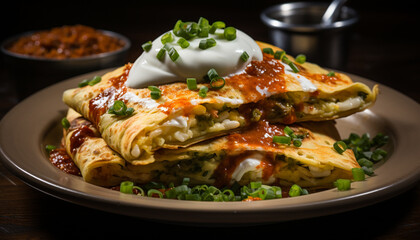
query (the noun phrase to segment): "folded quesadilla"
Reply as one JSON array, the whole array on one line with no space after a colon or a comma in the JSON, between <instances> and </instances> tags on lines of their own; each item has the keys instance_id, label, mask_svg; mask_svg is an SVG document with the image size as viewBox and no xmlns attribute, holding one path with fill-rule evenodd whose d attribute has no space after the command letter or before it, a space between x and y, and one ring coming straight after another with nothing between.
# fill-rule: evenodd
<instances>
[{"instance_id":1,"label":"folded quesadilla","mask_svg":"<svg viewBox=\"0 0 420 240\"><path fill-rule=\"evenodd\" d=\"M90 122L70 108L66 117L70 123L70 127L64 130L64 147L79 168L85 181L91 183L102 186L114 186L125 180L133 181L139 184L143 184L153 181L167 184L181 182L184 177L190 178L192 184L209 184L217 186L228 186L236 182L244 186L253 181L260 181L266 184L289 186L295 183L302 187L310 188L331 187L335 179L352 177L351 169L359 167L352 150L347 150L340 154L334 150L333 145L339 137L332 121L288 125L289 131L285 130L286 126L282 124L271 124L264 120L254 123L238 132L180 149L161 149L155 152L156 162L146 165L133 165L125 160L108 146ZM274 136L288 136L293 135L295 140L299 139L301 145L293 143L287 144L273 142Z\"/></svg>"},{"instance_id":2,"label":"folded quesadilla","mask_svg":"<svg viewBox=\"0 0 420 240\"><path fill-rule=\"evenodd\" d=\"M224 77L222 87L207 82L198 84L197 90L190 90L184 79L180 79L180 82L142 89L133 89L125 85L132 64L128 64L102 76L100 82L65 91L62 97L65 103L93 123L108 146L109 146L131 164L136 165L150 164L156 160L154 152L159 149L176 149L180 147L187 147L199 142L236 131L262 119L276 123L291 124L296 122L329 120L346 116L365 109L374 103L378 92L378 87L374 86L372 90L362 83L354 83L347 75L338 73L330 74L330 72L314 64L307 63L299 64L292 56L286 56L292 64L287 64L272 54L264 53L262 61L252 61L242 73ZM263 43L258 43L261 49L271 47L275 52L282 49ZM205 86L209 90L203 94L202 90Z\"/></svg>"}]
</instances>

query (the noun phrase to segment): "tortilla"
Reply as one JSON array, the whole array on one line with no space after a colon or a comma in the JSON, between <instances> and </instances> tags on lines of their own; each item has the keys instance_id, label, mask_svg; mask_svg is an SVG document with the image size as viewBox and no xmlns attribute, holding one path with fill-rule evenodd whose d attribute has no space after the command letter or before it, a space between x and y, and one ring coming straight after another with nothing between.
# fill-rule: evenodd
<instances>
[{"instance_id":1,"label":"tortilla","mask_svg":"<svg viewBox=\"0 0 420 240\"><path fill-rule=\"evenodd\" d=\"M199 96L198 90L189 90L185 81L159 86L162 96L156 100L151 98L151 91L147 89L133 89L124 85L132 64L126 65L104 75L99 83L78 88L66 90L63 95L64 102L94 124L107 144L127 161L134 165L146 165L155 161L154 152L160 148L171 149L184 148L196 143L231 133L247 126L260 119L287 124L306 121L324 121L346 116L367 108L375 102L379 87L374 86L372 90L362 83L353 83L347 75L339 73L329 76L328 71L314 64L308 63L299 64L291 56L287 56L300 71L295 74L288 65L268 54L264 54L264 61L252 61L241 74L225 77L225 86L218 90L212 89L208 83L198 84L198 89L205 85L210 89L205 97ZM118 116L109 111L117 100L125 102L126 107L134 110L130 116ZM264 43L258 43L262 48L271 47L276 51L280 49Z\"/></svg>"},{"instance_id":2,"label":"tortilla","mask_svg":"<svg viewBox=\"0 0 420 240\"><path fill-rule=\"evenodd\" d=\"M114 186L123 181L128 180L141 184L155 181L167 184L181 182L184 177L190 178L192 184L209 184L219 186L227 186L237 182L241 185L245 185L252 181L260 181L266 184L273 184L283 186L289 186L295 183L302 187L314 188L325 187L331 187L333 182L339 178L352 178L351 169L359 167L352 150L347 150L341 155L334 150L333 145L339 137L332 121L317 123L309 123L290 125L295 135L302 137L302 145L298 147L292 145L273 143L273 136L285 135L284 130L285 125L277 124L271 124L263 120L253 124L239 132L184 148L178 149L161 149L155 152L156 162L146 165L133 165L123 159L119 154L112 150L98 134L91 123L70 108L67 117L71 124L69 130L64 130L64 145L68 153L79 168L85 181L99 186Z\"/></svg>"}]
</instances>

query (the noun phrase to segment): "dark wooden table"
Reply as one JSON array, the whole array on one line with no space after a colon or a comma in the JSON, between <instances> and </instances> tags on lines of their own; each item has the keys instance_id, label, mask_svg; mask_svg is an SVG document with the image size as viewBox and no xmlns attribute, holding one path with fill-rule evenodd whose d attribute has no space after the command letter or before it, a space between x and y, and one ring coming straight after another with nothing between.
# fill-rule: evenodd
<instances>
[{"instance_id":1,"label":"dark wooden table","mask_svg":"<svg viewBox=\"0 0 420 240\"><path fill-rule=\"evenodd\" d=\"M113 214L84 207L50 196L28 186L15 176L0 163L0 239L52 239L118 237L138 237L170 238L177 236L192 238L210 237L215 238L264 238L272 236L279 239L286 236L305 238L321 237L325 238L366 239L420 239L420 185L415 186L404 193L376 204L348 212L322 217L256 226L221 228L182 226L169 223L161 223ZM2 38L25 31L78 23L118 32L129 37L133 45L126 61L134 61L141 52L140 45L172 27L176 19L195 20L203 16L213 21L222 20L246 32L254 38L263 41L269 41L267 30L259 18L259 14L264 8L281 1L255 1L214 1L210 6L198 5L191 1L176 4L165 2L146 4L132 1L116 2L114 6L104 2L98 3L39 3L12 3L6 10L11 13L15 13L14 18L6 18L1 21L4 25ZM351 42L348 64L340 70L355 74L381 83L391 87L419 102L420 39L418 32L420 21L413 2L403 1L385 3L376 1L349 1L348 5L356 9L360 15L360 22L356 25ZM16 97L16 91L6 74L7 70L2 63L0 70L0 119L19 101Z\"/></svg>"}]
</instances>

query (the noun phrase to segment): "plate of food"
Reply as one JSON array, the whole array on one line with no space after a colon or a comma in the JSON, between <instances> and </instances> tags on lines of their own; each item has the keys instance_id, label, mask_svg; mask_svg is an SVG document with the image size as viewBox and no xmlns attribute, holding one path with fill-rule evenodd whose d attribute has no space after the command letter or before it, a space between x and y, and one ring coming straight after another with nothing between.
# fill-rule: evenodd
<instances>
[{"instance_id":1,"label":"plate of food","mask_svg":"<svg viewBox=\"0 0 420 240\"><path fill-rule=\"evenodd\" d=\"M291 56L277 47L254 40L245 33L220 21L210 24L206 18L200 18L198 22L177 22L174 28L142 46L144 51L135 62L120 67L84 74L53 85L40 91L18 104L0 122L0 152L5 166L32 187L61 199L100 210L147 219L190 224L256 224L292 220L338 213L373 204L401 193L416 184L420 177L419 150L416 146L416 139L420 132L420 109L415 101L388 87L362 77L333 70L328 70L306 60L303 55Z\"/></svg>"}]
</instances>

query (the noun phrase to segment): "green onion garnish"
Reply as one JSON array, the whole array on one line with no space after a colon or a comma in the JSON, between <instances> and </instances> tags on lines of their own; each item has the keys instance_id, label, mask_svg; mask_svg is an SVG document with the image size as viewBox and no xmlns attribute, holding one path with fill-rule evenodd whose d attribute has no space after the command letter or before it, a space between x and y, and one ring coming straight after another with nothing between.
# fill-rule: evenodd
<instances>
[{"instance_id":1,"label":"green onion garnish","mask_svg":"<svg viewBox=\"0 0 420 240\"><path fill-rule=\"evenodd\" d=\"M290 63L288 64L292 69L294 73L300 72L299 71L299 70L296 65L292 62L288 62Z\"/></svg>"},{"instance_id":2,"label":"green onion garnish","mask_svg":"<svg viewBox=\"0 0 420 240\"><path fill-rule=\"evenodd\" d=\"M298 138L294 138L293 141L293 145L296 147L300 147L302 144L302 140Z\"/></svg>"},{"instance_id":3,"label":"green onion garnish","mask_svg":"<svg viewBox=\"0 0 420 240\"><path fill-rule=\"evenodd\" d=\"M249 55L248 54L245 50L241 55L240 57L243 62L245 62L249 59Z\"/></svg>"},{"instance_id":4,"label":"green onion garnish","mask_svg":"<svg viewBox=\"0 0 420 240\"><path fill-rule=\"evenodd\" d=\"M210 33L213 34L215 33L216 29L221 29L226 27L225 23L221 21L217 21L213 23L209 30Z\"/></svg>"},{"instance_id":5,"label":"green onion garnish","mask_svg":"<svg viewBox=\"0 0 420 240\"><path fill-rule=\"evenodd\" d=\"M152 43L153 42L149 41L143 44L142 45L142 49L147 52L150 51L151 47L152 49Z\"/></svg>"},{"instance_id":6,"label":"green onion garnish","mask_svg":"<svg viewBox=\"0 0 420 240\"><path fill-rule=\"evenodd\" d=\"M273 49L271 48L263 48L263 53L265 53L273 55L274 53Z\"/></svg>"},{"instance_id":7,"label":"green onion garnish","mask_svg":"<svg viewBox=\"0 0 420 240\"><path fill-rule=\"evenodd\" d=\"M83 87L89 85L89 86L93 86L101 81L101 77L99 76L95 76L91 79L85 79L78 84L78 87Z\"/></svg>"},{"instance_id":8,"label":"green onion garnish","mask_svg":"<svg viewBox=\"0 0 420 240\"><path fill-rule=\"evenodd\" d=\"M52 150L56 149L57 147L53 145L46 145L46 147L45 148L48 153L49 154L50 154Z\"/></svg>"},{"instance_id":9,"label":"green onion garnish","mask_svg":"<svg viewBox=\"0 0 420 240\"><path fill-rule=\"evenodd\" d=\"M63 127L63 128L67 130L70 126L70 123L66 117L64 117L63 119L62 117L61 123Z\"/></svg>"},{"instance_id":10,"label":"green onion garnish","mask_svg":"<svg viewBox=\"0 0 420 240\"><path fill-rule=\"evenodd\" d=\"M347 146L345 142L343 141L338 141L334 143L333 146L336 151L340 154L341 154L347 150Z\"/></svg>"},{"instance_id":11,"label":"green onion garnish","mask_svg":"<svg viewBox=\"0 0 420 240\"><path fill-rule=\"evenodd\" d=\"M308 193L309 192L305 189L302 189L299 185L295 184L293 184L290 189L289 191L289 195L290 197L294 197L302 195L307 195Z\"/></svg>"},{"instance_id":12,"label":"green onion garnish","mask_svg":"<svg viewBox=\"0 0 420 240\"><path fill-rule=\"evenodd\" d=\"M191 90L196 90L197 88L197 82L195 78L187 78L186 80L188 89Z\"/></svg>"},{"instance_id":13,"label":"green onion garnish","mask_svg":"<svg viewBox=\"0 0 420 240\"><path fill-rule=\"evenodd\" d=\"M291 136L294 132L289 126L287 126L284 128L284 132L288 135Z\"/></svg>"},{"instance_id":14,"label":"green onion garnish","mask_svg":"<svg viewBox=\"0 0 420 240\"><path fill-rule=\"evenodd\" d=\"M210 82L210 86L211 88L216 90L220 89L225 86L225 79L220 77L215 77L217 78L212 78Z\"/></svg>"},{"instance_id":15,"label":"green onion garnish","mask_svg":"<svg viewBox=\"0 0 420 240\"><path fill-rule=\"evenodd\" d=\"M162 36L161 39L162 44L164 44L172 42L174 39L174 38L171 32L168 32Z\"/></svg>"},{"instance_id":16,"label":"green onion garnish","mask_svg":"<svg viewBox=\"0 0 420 240\"><path fill-rule=\"evenodd\" d=\"M334 77L335 76L335 72L334 71L330 71L327 75L329 77Z\"/></svg>"},{"instance_id":17,"label":"green onion garnish","mask_svg":"<svg viewBox=\"0 0 420 240\"><path fill-rule=\"evenodd\" d=\"M287 57L285 54L282 59L282 61L286 64L290 64L291 62Z\"/></svg>"},{"instance_id":18,"label":"green onion garnish","mask_svg":"<svg viewBox=\"0 0 420 240\"><path fill-rule=\"evenodd\" d=\"M118 100L116 100L113 105L109 108L108 113L113 114L120 116L130 116L132 113L133 115L134 109L132 108L127 108L126 104L122 101Z\"/></svg>"},{"instance_id":19,"label":"green onion garnish","mask_svg":"<svg viewBox=\"0 0 420 240\"><path fill-rule=\"evenodd\" d=\"M352 168L352 172L353 178L355 181L361 181L365 180L365 174L363 169L361 168Z\"/></svg>"},{"instance_id":20,"label":"green onion garnish","mask_svg":"<svg viewBox=\"0 0 420 240\"><path fill-rule=\"evenodd\" d=\"M297 55L295 59L296 61L297 62L301 64L305 63L306 61L306 56L304 54L301 54Z\"/></svg>"},{"instance_id":21,"label":"green onion garnish","mask_svg":"<svg viewBox=\"0 0 420 240\"><path fill-rule=\"evenodd\" d=\"M284 57L286 53L284 52L286 51L276 51L274 54L274 58L280 60Z\"/></svg>"},{"instance_id":22,"label":"green onion garnish","mask_svg":"<svg viewBox=\"0 0 420 240\"><path fill-rule=\"evenodd\" d=\"M148 86L148 88L151 92L151 98L155 100L159 99L161 96L161 91L158 87L154 86Z\"/></svg>"},{"instance_id":23,"label":"green onion garnish","mask_svg":"<svg viewBox=\"0 0 420 240\"><path fill-rule=\"evenodd\" d=\"M350 189L351 187L351 181L348 179L337 179L334 183L334 184L340 192L341 191L345 191Z\"/></svg>"},{"instance_id":24,"label":"green onion garnish","mask_svg":"<svg viewBox=\"0 0 420 240\"><path fill-rule=\"evenodd\" d=\"M210 81L215 78L218 78L219 76L217 72L214 68L211 68L207 73L207 75Z\"/></svg>"},{"instance_id":25,"label":"green onion garnish","mask_svg":"<svg viewBox=\"0 0 420 240\"><path fill-rule=\"evenodd\" d=\"M199 44L199 48L204 50L212 47L216 46L216 41L212 38L207 38L209 39L201 40Z\"/></svg>"},{"instance_id":26,"label":"green onion garnish","mask_svg":"<svg viewBox=\"0 0 420 240\"><path fill-rule=\"evenodd\" d=\"M124 181L120 183L120 192L129 194L133 194L133 189L134 183L130 181Z\"/></svg>"},{"instance_id":27,"label":"green onion garnish","mask_svg":"<svg viewBox=\"0 0 420 240\"><path fill-rule=\"evenodd\" d=\"M206 86L202 86L199 91L198 93L200 97L205 98L207 96L208 88Z\"/></svg>"},{"instance_id":28,"label":"green onion garnish","mask_svg":"<svg viewBox=\"0 0 420 240\"><path fill-rule=\"evenodd\" d=\"M169 53L168 51L169 56L174 63L179 57L179 54L173 46L171 49L170 47Z\"/></svg>"},{"instance_id":29,"label":"green onion garnish","mask_svg":"<svg viewBox=\"0 0 420 240\"><path fill-rule=\"evenodd\" d=\"M273 141L274 143L283 144L287 144L287 145L291 144L291 137L287 136L273 136Z\"/></svg>"},{"instance_id":30,"label":"green onion garnish","mask_svg":"<svg viewBox=\"0 0 420 240\"><path fill-rule=\"evenodd\" d=\"M234 40L235 38L236 40L236 29L233 27L228 27L224 29L224 38L230 41Z\"/></svg>"},{"instance_id":31,"label":"green onion garnish","mask_svg":"<svg viewBox=\"0 0 420 240\"><path fill-rule=\"evenodd\" d=\"M179 46L182 46L180 47L184 49L188 47L189 47L190 43L185 39L181 37L177 42Z\"/></svg>"},{"instance_id":32,"label":"green onion garnish","mask_svg":"<svg viewBox=\"0 0 420 240\"><path fill-rule=\"evenodd\" d=\"M161 61L162 61L165 55L166 51L165 47L162 47L159 51L156 56L158 60L159 59Z\"/></svg>"}]
</instances>

